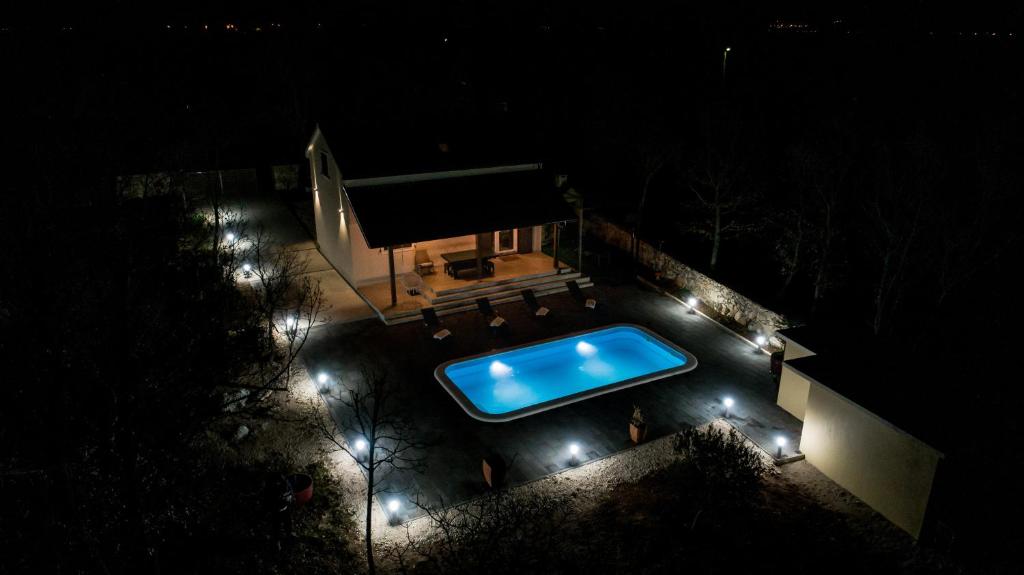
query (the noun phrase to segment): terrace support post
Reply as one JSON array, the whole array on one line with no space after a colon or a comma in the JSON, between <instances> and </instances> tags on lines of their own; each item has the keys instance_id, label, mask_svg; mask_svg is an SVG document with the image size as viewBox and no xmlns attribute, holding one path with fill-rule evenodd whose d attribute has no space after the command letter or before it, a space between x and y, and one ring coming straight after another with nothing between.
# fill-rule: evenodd
<instances>
[{"instance_id":1,"label":"terrace support post","mask_svg":"<svg viewBox=\"0 0 1024 575\"><path fill-rule=\"evenodd\" d=\"M583 253L583 245L584 219L583 221L584 213L584 208L580 207L578 214L578 262L576 271L582 275Z\"/></svg>"},{"instance_id":2,"label":"terrace support post","mask_svg":"<svg viewBox=\"0 0 1024 575\"><path fill-rule=\"evenodd\" d=\"M397 303L396 276L395 271L393 247L389 245L388 249L388 253L389 275L390 285L391 305L396 307Z\"/></svg>"},{"instance_id":3,"label":"terrace support post","mask_svg":"<svg viewBox=\"0 0 1024 575\"><path fill-rule=\"evenodd\" d=\"M481 250L481 242L480 240L481 234L475 234L475 253L476 263L477 277L480 281L483 277L483 265Z\"/></svg>"},{"instance_id":4,"label":"terrace support post","mask_svg":"<svg viewBox=\"0 0 1024 575\"><path fill-rule=\"evenodd\" d=\"M553 229L552 233L553 239L553 265L554 269L559 270L559 258L558 254L559 246L559 226L558 222L552 223Z\"/></svg>"}]
</instances>

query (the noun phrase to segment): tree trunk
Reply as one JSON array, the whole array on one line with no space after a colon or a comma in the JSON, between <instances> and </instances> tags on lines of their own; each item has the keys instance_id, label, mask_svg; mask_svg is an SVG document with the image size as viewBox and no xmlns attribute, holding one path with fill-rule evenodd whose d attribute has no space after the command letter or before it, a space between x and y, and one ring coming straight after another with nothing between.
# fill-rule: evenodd
<instances>
[{"instance_id":1,"label":"tree trunk","mask_svg":"<svg viewBox=\"0 0 1024 575\"><path fill-rule=\"evenodd\" d=\"M710 267L713 271L716 268L720 246L721 234L721 207L716 205L715 212L713 238L713 243L710 262Z\"/></svg>"},{"instance_id":2,"label":"tree trunk","mask_svg":"<svg viewBox=\"0 0 1024 575\"><path fill-rule=\"evenodd\" d=\"M792 259L790 263L789 270L784 280L783 284L778 292L778 298L783 298L787 292L795 276L799 263L800 250L802 243L802 220L798 219L797 228L797 235Z\"/></svg>"},{"instance_id":3,"label":"tree trunk","mask_svg":"<svg viewBox=\"0 0 1024 575\"><path fill-rule=\"evenodd\" d=\"M369 456L367 482L366 509L365 534L365 538L367 562L367 571L369 575L375 575L375 566L373 549L372 530L372 517L373 501L374 479L375 463L374 458L375 446L372 442L369 446Z\"/></svg>"}]
</instances>

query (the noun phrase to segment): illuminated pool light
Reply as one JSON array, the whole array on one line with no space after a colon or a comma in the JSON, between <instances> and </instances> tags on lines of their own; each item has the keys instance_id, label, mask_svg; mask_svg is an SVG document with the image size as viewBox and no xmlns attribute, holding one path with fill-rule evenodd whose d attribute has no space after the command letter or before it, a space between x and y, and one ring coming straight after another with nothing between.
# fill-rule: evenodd
<instances>
[{"instance_id":1,"label":"illuminated pool light","mask_svg":"<svg viewBox=\"0 0 1024 575\"><path fill-rule=\"evenodd\" d=\"M585 341L579 341L575 347L577 353L584 357L591 357L597 354L598 350L595 346Z\"/></svg>"},{"instance_id":2,"label":"illuminated pool light","mask_svg":"<svg viewBox=\"0 0 1024 575\"><path fill-rule=\"evenodd\" d=\"M502 379L511 376L512 372L512 368L499 360L493 360L489 367L490 376L496 379Z\"/></svg>"}]
</instances>

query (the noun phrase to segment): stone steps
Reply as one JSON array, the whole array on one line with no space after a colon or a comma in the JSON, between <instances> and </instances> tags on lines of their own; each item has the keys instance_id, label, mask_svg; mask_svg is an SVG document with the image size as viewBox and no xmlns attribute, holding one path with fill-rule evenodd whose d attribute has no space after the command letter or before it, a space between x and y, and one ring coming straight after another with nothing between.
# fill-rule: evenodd
<instances>
[{"instance_id":1,"label":"stone steps","mask_svg":"<svg viewBox=\"0 0 1024 575\"><path fill-rule=\"evenodd\" d=\"M542 277L532 277L504 283L500 286L487 286L485 294L481 289L474 289L463 292L461 297L444 301L433 306L439 316L454 314L478 309L475 301L479 297L487 297L493 305L522 301L521 290L527 288L532 289L537 297L569 291L565 283L573 279L583 288L592 286L593 282L587 277L573 272L561 274L546 274ZM408 310L385 318L385 324L390 325L422 320L419 310Z\"/></svg>"}]
</instances>

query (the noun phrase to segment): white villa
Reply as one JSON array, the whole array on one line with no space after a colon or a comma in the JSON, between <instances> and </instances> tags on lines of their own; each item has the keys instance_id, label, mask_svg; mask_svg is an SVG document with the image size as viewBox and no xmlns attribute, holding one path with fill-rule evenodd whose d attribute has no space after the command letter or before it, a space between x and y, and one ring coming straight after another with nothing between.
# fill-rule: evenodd
<instances>
[{"instance_id":1,"label":"white villa","mask_svg":"<svg viewBox=\"0 0 1024 575\"><path fill-rule=\"evenodd\" d=\"M522 289L530 288L540 295L566 290L565 282L573 278L584 287L589 281L563 262L540 251L544 239L550 239L556 255L561 226L577 217L556 185L556 177L544 170L541 163L458 164L444 143L428 150L413 168L375 168L335 155L318 125L305 152L310 164L317 244L321 253L387 324L418 319L422 307L433 307L441 314L469 309L480 296L499 302L519 299Z\"/></svg>"}]
</instances>

